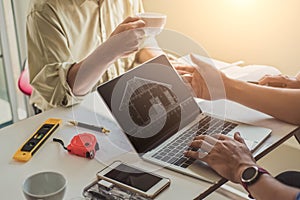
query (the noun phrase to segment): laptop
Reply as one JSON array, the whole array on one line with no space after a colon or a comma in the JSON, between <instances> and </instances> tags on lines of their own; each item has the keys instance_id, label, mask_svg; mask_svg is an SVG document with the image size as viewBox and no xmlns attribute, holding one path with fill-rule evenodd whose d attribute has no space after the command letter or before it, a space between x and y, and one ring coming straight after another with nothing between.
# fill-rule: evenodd
<instances>
[{"instance_id":1,"label":"laptop","mask_svg":"<svg viewBox=\"0 0 300 200\"><path fill-rule=\"evenodd\" d=\"M188 149L188 144L192 141L195 136L202 134L210 135L216 133L220 133L232 136L236 132L240 132L241 136L246 139L249 149L253 150L259 146L270 134L272 130L262 127L258 127L224 119L203 112L196 102L190 91L186 86L182 79L174 69L165 55L161 55L153 59L132 69L116 78L109 81L98 87L97 90L121 128L134 148L141 158L156 164L173 170L211 183L215 183L220 180L220 176L205 163L200 161L185 157L182 153Z\"/></svg>"}]
</instances>

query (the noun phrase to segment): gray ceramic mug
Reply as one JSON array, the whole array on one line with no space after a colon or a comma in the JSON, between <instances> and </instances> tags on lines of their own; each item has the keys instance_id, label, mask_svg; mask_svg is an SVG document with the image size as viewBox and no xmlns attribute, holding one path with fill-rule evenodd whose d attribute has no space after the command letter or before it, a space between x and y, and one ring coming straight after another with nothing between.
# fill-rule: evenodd
<instances>
[{"instance_id":1,"label":"gray ceramic mug","mask_svg":"<svg viewBox=\"0 0 300 200\"><path fill-rule=\"evenodd\" d=\"M57 172L53 172L47 171L49 172L41 172L32 175L27 178L26 179L23 185L23 193L27 200L62 200L64 196L66 189L67 182L64 176L61 174Z\"/></svg>"}]
</instances>

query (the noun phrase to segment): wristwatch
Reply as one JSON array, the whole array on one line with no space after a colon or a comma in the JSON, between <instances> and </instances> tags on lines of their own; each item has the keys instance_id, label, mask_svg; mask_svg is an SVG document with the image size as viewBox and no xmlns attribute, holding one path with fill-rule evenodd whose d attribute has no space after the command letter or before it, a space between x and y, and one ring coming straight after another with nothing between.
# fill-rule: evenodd
<instances>
[{"instance_id":1,"label":"wristwatch","mask_svg":"<svg viewBox=\"0 0 300 200\"><path fill-rule=\"evenodd\" d=\"M259 180L259 177L263 174L269 174L265 169L255 166L251 166L247 168L242 172L241 178L242 186L246 189L249 194L249 197L252 198L253 198L250 193L248 189L248 185L249 186L255 183Z\"/></svg>"}]
</instances>

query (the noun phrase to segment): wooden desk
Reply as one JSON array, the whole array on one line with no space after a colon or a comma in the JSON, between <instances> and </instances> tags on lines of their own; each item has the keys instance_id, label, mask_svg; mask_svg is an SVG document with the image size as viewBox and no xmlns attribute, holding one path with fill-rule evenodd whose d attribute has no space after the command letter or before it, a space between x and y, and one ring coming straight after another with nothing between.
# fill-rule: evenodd
<instances>
[{"instance_id":1,"label":"wooden desk","mask_svg":"<svg viewBox=\"0 0 300 200\"><path fill-rule=\"evenodd\" d=\"M0 163L0 167L1 171L0 176L1 184L0 189L1 199L24 199L22 192L22 184L26 177L40 171L58 171L65 175L68 182L66 196L66 200L81 196L84 187L96 178L96 172L102 169L110 160L104 162L100 162L95 159L91 160L68 154L59 144L52 142L53 137L59 138L68 143L73 136L79 132L84 132L69 125L63 124L58 131L53 134L39 151L35 154L31 160L26 163L20 163L13 160L12 157L15 152L32 133L48 118L60 118L66 121L72 119L97 124L97 121L103 117L113 122L113 118L97 93L91 93L82 104L67 109L59 108L51 110L16 123L0 130L0 146L1 150ZM202 110L209 112L212 107L215 113L221 114L225 105L226 117L256 125L264 126L273 129L271 137L267 139L263 146L255 152L256 157L260 158L291 136L297 127L276 120L268 116L235 103L224 101L208 102L200 100L199 104ZM157 197L157 199L193 199L199 196L202 198L209 194L222 184L222 179L218 185L209 184L193 178L185 176L140 160L136 154L128 152L117 158L124 161L146 169L150 169L163 176L171 178L171 186ZM99 155L104 152L109 152L109 149L105 149L104 140L99 140L100 146ZM121 134L114 131L109 137L115 134ZM94 132L85 130L87 132Z\"/></svg>"}]
</instances>

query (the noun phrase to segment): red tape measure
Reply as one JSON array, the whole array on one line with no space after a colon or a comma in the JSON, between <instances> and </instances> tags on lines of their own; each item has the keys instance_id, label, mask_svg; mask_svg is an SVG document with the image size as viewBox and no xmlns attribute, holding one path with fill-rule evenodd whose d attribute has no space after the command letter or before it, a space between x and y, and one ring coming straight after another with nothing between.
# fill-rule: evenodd
<instances>
[{"instance_id":1,"label":"red tape measure","mask_svg":"<svg viewBox=\"0 0 300 200\"><path fill-rule=\"evenodd\" d=\"M63 141L59 139L55 138L53 138L54 143L55 142L59 142L69 153L79 156L92 159L94 158L96 151L100 150L99 149L99 145L96 138L93 134L86 133L82 133L73 137L70 143L67 147L65 147Z\"/></svg>"}]
</instances>

